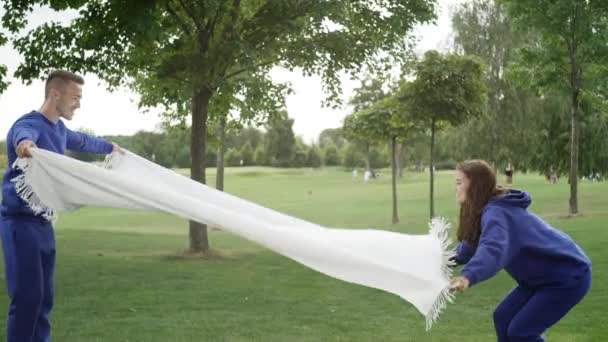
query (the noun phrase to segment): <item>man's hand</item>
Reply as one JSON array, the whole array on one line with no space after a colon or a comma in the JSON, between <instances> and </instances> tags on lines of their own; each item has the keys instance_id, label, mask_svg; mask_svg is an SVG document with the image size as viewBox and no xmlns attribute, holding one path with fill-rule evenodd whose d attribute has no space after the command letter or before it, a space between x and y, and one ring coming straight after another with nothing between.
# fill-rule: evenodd
<instances>
[{"instance_id":1,"label":"man's hand","mask_svg":"<svg viewBox=\"0 0 608 342\"><path fill-rule=\"evenodd\" d=\"M31 157L30 148L33 148L37 146L30 140L23 140L17 145L16 150L17 156L20 158Z\"/></svg>"},{"instance_id":2,"label":"man's hand","mask_svg":"<svg viewBox=\"0 0 608 342\"><path fill-rule=\"evenodd\" d=\"M470 283L469 279L463 276L457 276L459 277L452 278L450 281L450 287L451 291L456 292L463 292L469 287Z\"/></svg>"},{"instance_id":3,"label":"man's hand","mask_svg":"<svg viewBox=\"0 0 608 342\"><path fill-rule=\"evenodd\" d=\"M122 150L122 148L117 144L112 142L113 148L112 153L117 152L121 154L125 154L124 150Z\"/></svg>"}]
</instances>

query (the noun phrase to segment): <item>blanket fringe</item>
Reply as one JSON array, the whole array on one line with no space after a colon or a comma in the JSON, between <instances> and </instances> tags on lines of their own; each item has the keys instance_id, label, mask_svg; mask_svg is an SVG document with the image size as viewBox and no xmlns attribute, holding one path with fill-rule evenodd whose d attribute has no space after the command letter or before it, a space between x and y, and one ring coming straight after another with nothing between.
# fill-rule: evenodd
<instances>
[{"instance_id":1,"label":"blanket fringe","mask_svg":"<svg viewBox=\"0 0 608 342\"><path fill-rule=\"evenodd\" d=\"M106 169L111 170L118 164L120 160L120 156L119 153L118 153L112 152L114 153L107 154L105 158L103 163L102 168Z\"/></svg>"},{"instance_id":2,"label":"blanket fringe","mask_svg":"<svg viewBox=\"0 0 608 342\"><path fill-rule=\"evenodd\" d=\"M429 229L430 233L439 239L443 253L442 271L446 279L449 280L452 276L452 269L455 264L453 258L456 254L454 250L451 247L452 241L449 236L450 225L445 218L438 217L434 217L429 224ZM431 329L432 325L438 318L440 314L447 306L447 304L453 302L454 296L448 284L440 293L432 307L426 315L426 329L427 331Z\"/></svg>"},{"instance_id":3,"label":"blanket fringe","mask_svg":"<svg viewBox=\"0 0 608 342\"><path fill-rule=\"evenodd\" d=\"M33 212L35 215L39 215L49 222L56 223L58 215L53 209L46 206L36 194L28 182L28 171L30 167L30 162L28 158L18 158L12 166L14 168L23 172L19 175L10 180L15 184L16 193L26 204ZM116 153L112 153L107 155L102 166L105 169L111 169L120 161L120 156Z\"/></svg>"},{"instance_id":4,"label":"blanket fringe","mask_svg":"<svg viewBox=\"0 0 608 342\"><path fill-rule=\"evenodd\" d=\"M13 167L15 169L21 170L22 174L13 178L11 180L15 185L16 194L20 197L35 214L41 216L46 220L54 223L57 219L57 215L52 208L47 207L36 194L32 188L28 183L27 176L30 165L28 160L19 158L14 162Z\"/></svg>"}]
</instances>

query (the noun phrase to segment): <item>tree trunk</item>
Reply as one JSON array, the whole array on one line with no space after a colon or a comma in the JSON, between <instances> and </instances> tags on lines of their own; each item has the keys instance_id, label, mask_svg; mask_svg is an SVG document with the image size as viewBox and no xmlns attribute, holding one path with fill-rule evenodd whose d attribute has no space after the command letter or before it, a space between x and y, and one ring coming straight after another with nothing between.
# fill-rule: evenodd
<instances>
[{"instance_id":1,"label":"tree trunk","mask_svg":"<svg viewBox=\"0 0 608 342\"><path fill-rule=\"evenodd\" d=\"M571 95L571 129L570 164L569 182L570 186L569 214L574 215L578 214L578 167L579 133L579 104L580 84L582 73L577 61L577 46L576 35L573 33L569 48L571 73L570 77ZM576 14L574 20L578 19L579 13L579 6L575 5ZM573 23L573 28L576 23Z\"/></svg>"},{"instance_id":2,"label":"tree trunk","mask_svg":"<svg viewBox=\"0 0 608 342\"><path fill-rule=\"evenodd\" d=\"M407 144L403 143L400 145L399 152L397 161L398 169L398 177L401 178L403 177L403 172L405 165L405 157L406 145Z\"/></svg>"},{"instance_id":3,"label":"tree trunk","mask_svg":"<svg viewBox=\"0 0 608 342\"><path fill-rule=\"evenodd\" d=\"M578 188L578 172L579 128L578 107L579 101L578 97L579 93L579 89L573 89L571 109L571 126L570 171L569 178L570 188L569 211L570 215L574 215L578 214L578 198L577 194Z\"/></svg>"},{"instance_id":4,"label":"tree trunk","mask_svg":"<svg viewBox=\"0 0 608 342\"><path fill-rule=\"evenodd\" d=\"M191 178L196 181L205 184L206 180L205 168L206 146L207 122L208 106L212 93L208 88L199 88L194 91L192 99L191 155L192 162L191 167ZM209 251L209 245L206 225L195 222L190 220L189 228L190 252L201 252L205 253Z\"/></svg>"},{"instance_id":5,"label":"tree trunk","mask_svg":"<svg viewBox=\"0 0 608 342\"><path fill-rule=\"evenodd\" d=\"M499 113L500 104L500 100L498 92L494 92L491 96L490 108L492 112L492 116L490 117L489 122L491 128L490 139L489 159L488 160L494 168L496 173L497 169L498 161L496 157L500 144L499 139L499 128L501 127L500 123L501 117ZM500 67L493 62L492 73L495 82L499 83L500 77L499 71Z\"/></svg>"},{"instance_id":6,"label":"tree trunk","mask_svg":"<svg viewBox=\"0 0 608 342\"><path fill-rule=\"evenodd\" d=\"M370 145L366 143L364 160L365 162L365 171L371 173L371 169L370 154Z\"/></svg>"},{"instance_id":7,"label":"tree trunk","mask_svg":"<svg viewBox=\"0 0 608 342\"><path fill-rule=\"evenodd\" d=\"M398 165L397 167L396 148L397 147L396 140L396 136L391 136L391 155L392 177L392 199L393 203L392 219L392 223L395 224L399 222L397 204L397 188L396 183L397 173Z\"/></svg>"},{"instance_id":8,"label":"tree trunk","mask_svg":"<svg viewBox=\"0 0 608 342\"><path fill-rule=\"evenodd\" d=\"M494 169L495 173L497 170L496 149L497 143L498 145L497 138L497 122L498 118L496 112L497 111L494 111L494 118L490 119L491 132L490 133L490 144L488 160ZM495 105L494 108L495 109Z\"/></svg>"},{"instance_id":9,"label":"tree trunk","mask_svg":"<svg viewBox=\"0 0 608 342\"><path fill-rule=\"evenodd\" d=\"M226 117L222 117L220 122L219 133L219 144L217 154L217 163L216 168L217 166L216 177L216 189L220 191L224 191L224 165L225 143Z\"/></svg>"},{"instance_id":10,"label":"tree trunk","mask_svg":"<svg viewBox=\"0 0 608 342\"><path fill-rule=\"evenodd\" d=\"M434 154L435 132L435 119L432 119L431 126L431 135L430 158L430 166L429 164L430 170L430 218L432 219L434 216Z\"/></svg>"}]
</instances>

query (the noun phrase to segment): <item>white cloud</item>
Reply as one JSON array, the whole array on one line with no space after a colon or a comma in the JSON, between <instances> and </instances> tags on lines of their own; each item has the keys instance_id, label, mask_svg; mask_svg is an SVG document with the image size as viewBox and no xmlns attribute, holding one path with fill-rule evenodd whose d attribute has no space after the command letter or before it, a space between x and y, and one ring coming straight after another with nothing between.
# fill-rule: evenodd
<instances>
[{"instance_id":1,"label":"white cloud","mask_svg":"<svg viewBox=\"0 0 608 342\"><path fill-rule=\"evenodd\" d=\"M73 121L66 124L71 128L76 129L80 127L90 128L97 134L132 134L139 130L153 130L160 122L158 115L153 113L143 114L136 106L137 95L126 89L109 93L96 76L86 75L81 109L77 111ZM296 134L302 136L307 143L314 141L323 129L341 126L343 118L349 113L347 108L332 109L322 107L322 102L325 97L319 77L305 77L300 74L283 70L276 70L272 76L279 81L289 81L292 85L295 93L287 97L287 107L290 117L295 118L294 129ZM29 86L11 78L11 85L0 97L0 136L4 137L12 124L18 117L28 112L39 108L43 100L43 85L41 81L34 82ZM450 25L449 8L463 0L440 0L437 24L420 26L414 31L420 38L416 52L423 52L429 49L446 50L449 39ZM47 9L37 8L30 18L30 28L49 20L56 20L66 23L73 17L75 13L59 14ZM6 46L0 48L1 62L9 67L9 74L13 72L21 59L17 52ZM347 100L359 83L343 76L343 99Z\"/></svg>"}]
</instances>

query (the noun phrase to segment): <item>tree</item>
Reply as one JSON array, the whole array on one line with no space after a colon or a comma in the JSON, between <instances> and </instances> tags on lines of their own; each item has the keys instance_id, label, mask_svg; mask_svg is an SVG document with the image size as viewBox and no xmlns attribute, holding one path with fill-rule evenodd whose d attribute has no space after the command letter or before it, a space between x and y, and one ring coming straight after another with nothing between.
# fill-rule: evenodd
<instances>
[{"instance_id":1,"label":"tree","mask_svg":"<svg viewBox=\"0 0 608 342\"><path fill-rule=\"evenodd\" d=\"M340 164L340 157L338 152L338 148L333 144L329 144L324 147L323 159L326 166L336 166Z\"/></svg>"},{"instance_id":2,"label":"tree","mask_svg":"<svg viewBox=\"0 0 608 342\"><path fill-rule=\"evenodd\" d=\"M324 148L328 145L333 144L336 148L340 149L346 142L346 140L343 133L342 128L330 128L322 130L319 136L319 147Z\"/></svg>"},{"instance_id":3,"label":"tree","mask_svg":"<svg viewBox=\"0 0 608 342\"><path fill-rule=\"evenodd\" d=\"M277 117L281 116L284 105L284 96L292 91L284 85L276 85L271 82L263 75L254 75L242 74L236 82L232 81L226 83L222 95L216 98L221 100L217 109L216 128L218 141L216 171L216 189L223 191L224 185L224 155L226 147L226 135L227 131L237 131L241 129L243 125L260 124ZM234 120L230 120L229 116L231 111L238 111L238 119ZM224 100L222 97L228 97Z\"/></svg>"},{"instance_id":4,"label":"tree","mask_svg":"<svg viewBox=\"0 0 608 342\"><path fill-rule=\"evenodd\" d=\"M6 80L7 74L7 67L4 65L0 64L0 94L2 94L8 87L8 81ZM0 32L0 47L1 47L6 44L8 40L3 32Z\"/></svg>"},{"instance_id":5,"label":"tree","mask_svg":"<svg viewBox=\"0 0 608 342\"><path fill-rule=\"evenodd\" d=\"M259 145L256 149L254 155L255 164L259 166L264 166L268 165L268 159L264 149L262 145Z\"/></svg>"},{"instance_id":6,"label":"tree","mask_svg":"<svg viewBox=\"0 0 608 342\"><path fill-rule=\"evenodd\" d=\"M227 147L234 147L241 148L247 144L249 144L254 150L263 143L264 134L258 129L254 127L245 127L237 131L235 135L228 135L227 142Z\"/></svg>"},{"instance_id":7,"label":"tree","mask_svg":"<svg viewBox=\"0 0 608 342\"><path fill-rule=\"evenodd\" d=\"M250 166L254 164L254 152L252 147L250 143L248 142L242 147L241 151L243 163L244 166Z\"/></svg>"},{"instance_id":8,"label":"tree","mask_svg":"<svg viewBox=\"0 0 608 342\"><path fill-rule=\"evenodd\" d=\"M399 222L397 206L397 191L396 182L398 170L397 161L397 141L400 137L405 138L414 130L414 126L408 115L408 111L404 105L398 100L399 92L392 96L386 97L380 100L368 107L354 114L358 123L360 134L367 136L370 140L381 141L390 141L390 148L392 176L392 202L393 206L392 215L392 223L395 224ZM403 87L406 88L408 85L404 83Z\"/></svg>"},{"instance_id":9,"label":"tree","mask_svg":"<svg viewBox=\"0 0 608 342\"><path fill-rule=\"evenodd\" d=\"M342 71L356 72L363 67L374 68L380 65L392 64L395 60L385 59L379 63L378 53L400 59L406 46L403 37L414 25L433 19L435 2L424 0L388 0L381 3L346 0L329 1L295 0L226 1L222 0L136 0L52 1L38 0L25 4L20 0L6 0L3 24L16 37L12 43L25 58L14 74L25 81L42 76L51 67L62 67L77 72L93 72L112 86L127 85L141 94L141 106L164 106L170 120L184 121L191 118L191 178L205 184L206 133L208 121L213 114L225 115L234 106L255 101L275 106L284 99L286 87L272 82L269 72L274 65L293 70L297 68L307 75L317 74L322 77L330 102L338 102L340 90L339 76ZM78 9L80 15L67 26L51 23L44 24L26 35L19 35L19 31L24 28L27 14L37 5L48 5L57 10ZM206 226L190 222L190 250L206 252L209 247ZM259 91L259 84L266 85Z\"/></svg>"},{"instance_id":10,"label":"tree","mask_svg":"<svg viewBox=\"0 0 608 342\"><path fill-rule=\"evenodd\" d=\"M281 117L270 121L267 127L267 132L265 136L265 148L266 156L272 166L279 167L290 167L295 150L296 142L295 136L292 129L294 121L293 119L289 119L285 111Z\"/></svg>"},{"instance_id":11,"label":"tree","mask_svg":"<svg viewBox=\"0 0 608 342\"><path fill-rule=\"evenodd\" d=\"M227 119L226 115L219 118L218 130L217 134L218 142L217 154L216 167L216 190L223 191L224 189L224 168L226 141L226 131Z\"/></svg>"},{"instance_id":12,"label":"tree","mask_svg":"<svg viewBox=\"0 0 608 342\"><path fill-rule=\"evenodd\" d=\"M569 103L561 96L556 95L542 100L546 108L539 114L540 120L535 126L540 138L533 151L535 152L531 165L549 177L553 173L556 177L569 173L570 159L569 155L570 139L568 119L570 112ZM607 104L603 101L592 103L593 98L584 95L581 102L581 110L584 114L581 119L580 128L581 135L580 146L581 153L578 167L580 175L590 178L603 178L608 172L608 153L606 137L608 133L608 117L606 109Z\"/></svg>"},{"instance_id":13,"label":"tree","mask_svg":"<svg viewBox=\"0 0 608 342\"><path fill-rule=\"evenodd\" d=\"M390 166L389 148L389 144L385 141L381 141L384 143L378 144L370 149L369 155L370 165L372 169L376 169L385 168ZM377 176L377 172L374 172L373 175Z\"/></svg>"},{"instance_id":14,"label":"tree","mask_svg":"<svg viewBox=\"0 0 608 342\"><path fill-rule=\"evenodd\" d=\"M536 138L533 143L528 146L530 156L528 158L528 166L538 171L549 178L553 173L557 176L567 173L569 161L568 144L569 136L567 127L568 127L569 106L567 101L560 93L537 99L535 105L535 120L529 121L529 125L535 132Z\"/></svg>"},{"instance_id":15,"label":"tree","mask_svg":"<svg viewBox=\"0 0 608 342\"><path fill-rule=\"evenodd\" d=\"M434 148L436 131L446 124L459 125L470 118L479 117L483 111L484 103L484 85L482 80L483 72L481 64L471 57L452 55L442 55L435 51L428 51L420 62L415 66L415 74L416 78L409 87L406 87L400 96L402 100L408 103L413 119L423 123L431 131L430 158L430 216L434 217Z\"/></svg>"},{"instance_id":16,"label":"tree","mask_svg":"<svg viewBox=\"0 0 608 342\"><path fill-rule=\"evenodd\" d=\"M166 158L168 167L189 168L191 165L189 155L190 155L188 145L189 140L190 142L190 132L180 125L176 126L162 125L162 131L164 134L164 139L160 146L158 146L157 161L162 163Z\"/></svg>"},{"instance_id":17,"label":"tree","mask_svg":"<svg viewBox=\"0 0 608 342\"><path fill-rule=\"evenodd\" d=\"M524 32L534 31L539 35L534 45L526 46L520 50L521 58L518 68L520 75L519 79L533 84L540 92L555 91L568 91L570 100L570 166L569 179L570 187L569 214L574 215L578 214L579 140L581 117L581 99L585 94L592 95L597 86L607 75L608 49L608 26L606 22L608 15L608 4L604 1L541 0L502 0L507 6L509 15L513 18L517 28Z\"/></svg>"},{"instance_id":18,"label":"tree","mask_svg":"<svg viewBox=\"0 0 608 342\"><path fill-rule=\"evenodd\" d=\"M608 101L603 101L600 103L591 104L589 98L583 98L582 105L582 110L587 113L581 123L581 140L580 144L581 150L581 157L579 160L579 166L580 174L591 179L606 179L608 175L608 138L608 107Z\"/></svg>"},{"instance_id":19,"label":"tree","mask_svg":"<svg viewBox=\"0 0 608 342\"><path fill-rule=\"evenodd\" d=\"M374 142L366 135L365 127L363 123L355 114L356 112L345 117L343 121L343 129L345 136L349 142L347 150L347 156L345 156L345 163L348 159L348 165L356 164L356 162L350 162L350 157L363 156L364 166L366 172L371 172L372 168L370 161L370 151L371 147Z\"/></svg>"},{"instance_id":20,"label":"tree","mask_svg":"<svg viewBox=\"0 0 608 342\"><path fill-rule=\"evenodd\" d=\"M318 147L313 145L308 151L307 162L307 166L314 168L318 168L322 166L322 156L320 151Z\"/></svg>"},{"instance_id":21,"label":"tree","mask_svg":"<svg viewBox=\"0 0 608 342\"><path fill-rule=\"evenodd\" d=\"M242 159L242 155L241 154L238 150L230 148L226 153L226 157L225 155L226 160L226 164L229 166L238 166L242 165L240 163Z\"/></svg>"},{"instance_id":22,"label":"tree","mask_svg":"<svg viewBox=\"0 0 608 342\"><path fill-rule=\"evenodd\" d=\"M224 168L225 154L227 146L227 135L235 131L238 131L241 127L240 122L231 120L227 115L222 115L216 119L218 120L213 127L216 132L215 136L217 139L217 147L216 170L216 190L223 191L224 189Z\"/></svg>"},{"instance_id":23,"label":"tree","mask_svg":"<svg viewBox=\"0 0 608 342\"><path fill-rule=\"evenodd\" d=\"M355 168L359 167L366 166L362 163L363 159L359 150L353 143L348 143L344 146L343 159L342 165L347 168Z\"/></svg>"},{"instance_id":24,"label":"tree","mask_svg":"<svg viewBox=\"0 0 608 342\"><path fill-rule=\"evenodd\" d=\"M145 158L156 162L156 157L157 147L161 145L163 140L163 134L156 132L143 131L139 131L130 138L130 147L133 152L140 155Z\"/></svg>"},{"instance_id":25,"label":"tree","mask_svg":"<svg viewBox=\"0 0 608 342\"><path fill-rule=\"evenodd\" d=\"M459 144L443 145L448 148L463 147L459 154L471 155L488 160L492 165L505 164L510 159L515 161L517 168L521 162L521 158L528 150L521 138L530 132L529 123L533 118L525 116L525 108L536 96L532 91L518 86L516 82L506 77L508 65L514 60L514 51L525 44L527 36L513 31L511 20L507 15L505 7L496 0L474 0L460 4L452 17L452 25L454 29L454 46L457 52L478 57L486 67L484 81L487 91L488 103L486 113L482 117L468 121L465 125L452 132L461 137ZM459 134L464 131L468 133Z\"/></svg>"},{"instance_id":26,"label":"tree","mask_svg":"<svg viewBox=\"0 0 608 342\"><path fill-rule=\"evenodd\" d=\"M291 163L293 167L300 168L307 166L308 162L308 155L309 147L299 141L296 143L295 152L293 158L292 163Z\"/></svg>"},{"instance_id":27,"label":"tree","mask_svg":"<svg viewBox=\"0 0 608 342\"><path fill-rule=\"evenodd\" d=\"M356 116L351 115L344 118L342 132L343 136L357 148L364 155L365 170L371 172L372 167L370 160L371 147L377 142L370 138L364 121L358 120ZM359 112L371 106L387 96L387 92L383 88L383 82L378 78L368 78L363 80L361 86L354 89L354 94L350 99L349 103L355 113Z\"/></svg>"},{"instance_id":28,"label":"tree","mask_svg":"<svg viewBox=\"0 0 608 342\"><path fill-rule=\"evenodd\" d=\"M8 159L7 154L3 153L5 152L3 150L0 154L0 168L1 170L5 170L7 167L8 163Z\"/></svg>"}]
</instances>

